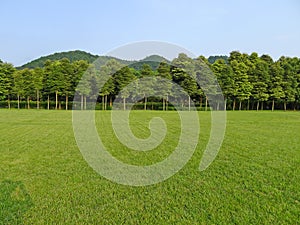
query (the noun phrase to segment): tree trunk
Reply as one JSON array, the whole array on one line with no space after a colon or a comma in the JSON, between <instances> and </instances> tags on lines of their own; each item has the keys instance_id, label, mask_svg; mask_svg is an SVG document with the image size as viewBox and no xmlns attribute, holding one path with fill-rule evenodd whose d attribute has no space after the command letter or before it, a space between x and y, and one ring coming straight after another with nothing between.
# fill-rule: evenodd
<instances>
[{"instance_id":1,"label":"tree trunk","mask_svg":"<svg viewBox=\"0 0 300 225\"><path fill-rule=\"evenodd\" d=\"M50 98L48 94L47 103L47 109L50 110Z\"/></svg>"},{"instance_id":2,"label":"tree trunk","mask_svg":"<svg viewBox=\"0 0 300 225\"><path fill-rule=\"evenodd\" d=\"M224 104L224 109L226 112L227 108L227 99L226 97Z\"/></svg>"},{"instance_id":3,"label":"tree trunk","mask_svg":"<svg viewBox=\"0 0 300 225\"><path fill-rule=\"evenodd\" d=\"M241 111L242 107L242 101L240 99L239 104L239 111Z\"/></svg>"},{"instance_id":4,"label":"tree trunk","mask_svg":"<svg viewBox=\"0 0 300 225\"><path fill-rule=\"evenodd\" d=\"M123 101L123 109L125 112L126 108L126 98L124 96Z\"/></svg>"},{"instance_id":5,"label":"tree trunk","mask_svg":"<svg viewBox=\"0 0 300 225\"><path fill-rule=\"evenodd\" d=\"M147 98L144 94L144 109L146 112L147 108Z\"/></svg>"},{"instance_id":6,"label":"tree trunk","mask_svg":"<svg viewBox=\"0 0 300 225\"><path fill-rule=\"evenodd\" d=\"M30 98L31 97L27 96L27 109L30 109Z\"/></svg>"},{"instance_id":7,"label":"tree trunk","mask_svg":"<svg viewBox=\"0 0 300 225\"><path fill-rule=\"evenodd\" d=\"M105 95L105 110L107 110L107 95Z\"/></svg>"},{"instance_id":8,"label":"tree trunk","mask_svg":"<svg viewBox=\"0 0 300 225\"><path fill-rule=\"evenodd\" d=\"M166 112L168 109L168 94L166 97L166 102L165 100L166 105L165 103Z\"/></svg>"},{"instance_id":9,"label":"tree trunk","mask_svg":"<svg viewBox=\"0 0 300 225\"><path fill-rule=\"evenodd\" d=\"M162 108L164 109L162 109L164 112L165 108L165 102L163 97L162 101L163 105Z\"/></svg>"},{"instance_id":10,"label":"tree trunk","mask_svg":"<svg viewBox=\"0 0 300 225\"><path fill-rule=\"evenodd\" d=\"M191 99L189 95L188 97L188 109L190 112L191 104Z\"/></svg>"},{"instance_id":11,"label":"tree trunk","mask_svg":"<svg viewBox=\"0 0 300 225\"><path fill-rule=\"evenodd\" d=\"M83 93L81 96L81 110L83 110Z\"/></svg>"},{"instance_id":12,"label":"tree trunk","mask_svg":"<svg viewBox=\"0 0 300 225\"><path fill-rule=\"evenodd\" d=\"M58 91L56 91L55 94L55 102L56 100L55 107L56 111L58 108Z\"/></svg>"},{"instance_id":13,"label":"tree trunk","mask_svg":"<svg viewBox=\"0 0 300 225\"><path fill-rule=\"evenodd\" d=\"M264 108L264 102L262 100L261 105L261 110L265 109Z\"/></svg>"},{"instance_id":14,"label":"tree trunk","mask_svg":"<svg viewBox=\"0 0 300 225\"><path fill-rule=\"evenodd\" d=\"M247 105L247 109L249 112L250 106L250 100L248 98Z\"/></svg>"},{"instance_id":15,"label":"tree trunk","mask_svg":"<svg viewBox=\"0 0 300 225\"><path fill-rule=\"evenodd\" d=\"M259 108L259 102L258 100L256 109L258 112Z\"/></svg>"},{"instance_id":16,"label":"tree trunk","mask_svg":"<svg viewBox=\"0 0 300 225\"><path fill-rule=\"evenodd\" d=\"M273 98L272 103L272 111L274 111L275 100Z\"/></svg>"},{"instance_id":17,"label":"tree trunk","mask_svg":"<svg viewBox=\"0 0 300 225\"><path fill-rule=\"evenodd\" d=\"M202 96L200 96L200 112L202 108Z\"/></svg>"},{"instance_id":18,"label":"tree trunk","mask_svg":"<svg viewBox=\"0 0 300 225\"><path fill-rule=\"evenodd\" d=\"M285 100L284 105L284 111L286 111L287 107L287 102Z\"/></svg>"},{"instance_id":19,"label":"tree trunk","mask_svg":"<svg viewBox=\"0 0 300 225\"><path fill-rule=\"evenodd\" d=\"M104 110L104 95L102 95L102 110Z\"/></svg>"},{"instance_id":20,"label":"tree trunk","mask_svg":"<svg viewBox=\"0 0 300 225\"><path fill-rule=\"evenodd\" d=\"M65 104L67 104L65 106L65 110L68 110L68 94L66 94Z\"/></svg>"},{"instance_id":21,"label":"tree trunk","mask_svg":"<svg viewBox=\"0 0 300 225\"><path fill-rule=\"evenodd\" d=\"M18 101L18 109L20 109L20 95L19 94L17 95Z\"/></svg>"},{"instance_id":22,"label":"tree trunk","mask_svg":"<svg viewBox=\"0 0 300 225\"><path fill-rule=\"evenodd\" d=\"M232 110L235 111L236 102L235 98L233 102L233 106Z\"/></svg>"},{"instance_id":23,"label":"tree trunk","mask_svg":"<svg viewBox=\"0 0 300 225\"><path fill-rule=\"evenodd\" d=\"M87 105L86 96L84 96L84 110L88 109L87 108Z\"/></svg>"},{"instance_id":24,"label":"tree trunk","mask_svg":"<svg viewBox=\"0 0 300 225\"><path fill-rule=\"evenodd\" d=\"M61 100L59 100L59 110L61 110Z\"/></svg>"},{"instance_id":25,"label":"tree trunk","mask_svg":"<svg viewBox=\"0 0 300 225\"><path fill-rule=\"evenodd\" d=\"M208 99L206 95L205 106L205 111L207 111L208 105Z\"/></svg>"},{"instance_id":26,"label":"tree trunk","mask_svg":"<svg viewBox=\"0 0 300 225\"><path fill-rule=\"evenodd\" d=\"M39 94L39 90L37 90L37 109L40 109L40 103Z\"/></svg>"},{"instance_id":27,"label":"tree trunk","mask_svg":"<svg viewBox=\"0 0 300 225\"><path fill-rule=\"evenodd\" d=\"M10 99L10 95L8 95L8 108L11 109Z\"/></svg>"},{"instance_id":28,"label":"tree trunk","mask_svg":"<svg viewBox=\"0 0 300 225\"><path fill-rule=\"evenodd\" d=\"M112 96L110 96L110 103L109 104L111 109L112 105Z\"/></svg>"}]
</instances>

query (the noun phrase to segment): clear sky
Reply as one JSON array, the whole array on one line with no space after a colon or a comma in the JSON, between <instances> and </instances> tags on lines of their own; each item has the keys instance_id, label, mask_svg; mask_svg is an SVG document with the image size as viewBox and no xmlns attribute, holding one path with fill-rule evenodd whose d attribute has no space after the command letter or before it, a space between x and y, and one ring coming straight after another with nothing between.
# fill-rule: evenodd
<instances>
[{"instance_id":1,"label":"clear sky","mask_svg":"<svg viewBox=\"0 0 300 225\"><path fill-rule=\"evenodd\" d=\"M112 49L130 42L148 40L165 41L179 45L189 50L196 55L213 55L228 54L233 50L249 53L254 51L260 54L267 53L275 59L282 55L295 56L300 57L300 0L224 0L205 1L199 0L124 0L88 0L84 1L70 0L0 0L0 19L1 23L0 36L0 59L18 66L41 56L57 52L80 49L95 54L102 55Z\"/></svg>"}]
</instances>

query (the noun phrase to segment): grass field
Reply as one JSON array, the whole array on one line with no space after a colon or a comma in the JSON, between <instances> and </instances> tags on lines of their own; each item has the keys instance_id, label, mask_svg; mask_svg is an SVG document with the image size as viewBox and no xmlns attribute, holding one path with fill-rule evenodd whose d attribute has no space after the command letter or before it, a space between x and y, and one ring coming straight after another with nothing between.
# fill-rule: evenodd
<instances>
[{"instance_id":1,"label":"grass field","mask_svg":"<svg viewBox=\"0 0 300 225\"><path fill-rule=\"evenodd\" d=\"M211 115L207 112L199 112L201 131L197 148L194 155L186 166L171 178L161 183L143 187L131 187L114 183L100 176L90 168L82 156L75 142L72 125L72 113L63 111L11 110L0 110L0 224L152 224L298 224L300 219L300 112L228 112L227 130L223 145L216 159L206 171L200 173L198 169L202 154L208 141L210 128L209 121ZM146 128L148 120L153 116L162 116L165 120L169 131L162 145L150 152L134 152L121 145L113 134L109 121L110 117L109 112L97 112L97 127L105 144L114 156L125 162L138 165L147 165L161 160L171 153L178 140L179 129L178 116L175 112L146 112L137 111L130 113L133 132L140 137L146 137L150 134Z\"/></svg>"}]
</instances>

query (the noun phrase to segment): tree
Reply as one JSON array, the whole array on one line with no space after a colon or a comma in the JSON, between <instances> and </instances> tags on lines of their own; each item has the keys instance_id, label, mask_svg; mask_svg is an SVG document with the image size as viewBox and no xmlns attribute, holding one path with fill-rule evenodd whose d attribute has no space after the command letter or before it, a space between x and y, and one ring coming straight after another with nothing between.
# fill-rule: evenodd
<instances>
[{"instance_id":1,"label":"tree","mask_svg":"<svg viewBox=\"0 0 300 225\"><path fill-rule=\"evenodd\" d=\"M61 89L61 93L64 97L65 95L65 109L68 110L68 99L72 92L72 79L74 75L73 64L71 64L70 60L66 58L64 58L59 61L60 63L60 71L63 81L63 86ZM58 107L61 108L61 106Z\"/></svg>"},{"instance_id":2,"label":"tree","mask_svg":"<svg viewBox=\"0 0 300 225\"><path fill-rule=\"evenodd\" d=\"M249 58L251 62L250 66L249 67L249 73L248 71L249 76L249 80L251 83L253 87L251 93L251 95L256 102L257 100L257 106L256 108L258 111L260 102L261 102L261 109L263 109L263 102L268 100L269 96L268 91L268 87L270 82L269 67L269 66L266 61L264 61L260 58L258 57L257 53L252 53Z\"/></svg>"},{"instance_id":3,"label":"tree","mask_svg":"<svg viewBox=\"0 0 300 225\"><path fill-rule=\"evenodd\" d=\"M242 101L247 100L250 98L251 94L252 86L248 78L248 71L249 67L247 65L251 64L250 63L246 54L242 54L236 51L230 52L229 63L232 68L233 72L233 85L234 83L233 91L234 89L233 98L233 105L232 109L235 110L236 104L236 100L239 100L239 110L241 110L242 102Z\"/></svg>"},{"instance_id":4,"label":"tree","mask_svg":"<svg viewBox=\"0 0 300 225\"><path fill-rule=\"evenodd\" d=\"M188 108L190 112L191 104L191 96L194 97L198 94L198 85L196 81L195 62L193 59L189 58L186 54L180 53L177 58L175 58L172 62L171 73L173 81L181 86L188 94Z\"/></svg>"},{"instance_id":5,"label":"tree","mask_svg":"<svg viewBox=\"0 0 300 225\"><path fill-rule=\"evenodd\" d=\"M20 108L20 100L23 96L24 98L24 82L23 71L21 70L16 70L13 75L14 83L13 89L13 93L17 95L17 106L19 110Z\"/></svg>"},{"instance_id":6,"label":"tree","mask_svg":"<svg viewBox=\"0 0 300 225\"><path fill-rule=\"evenodd\" d=\"M6 63L2 63L4 62L0 61L0 100L3 100L7 98L8 106L8 108L11 108L10 101L10 95L12 94L13 86L13 75L15 71L15 69L12 64Z\"/></svg>"},{"instance_id":7,"label":"tree","mask_svg":"<svg viewBox=\"0 0 300 225\"><path fill-rule=\"evenodd\" d=\"M296 59L297 63L296 68L295 67L296 73L297 84L296 91L296 103L299 105L295 107L299 107L300 97L300 58L298 58Z\"/></svg>"},{"instance_id":8,"label":"tree","mask_svg":"<svg viewBox=\"0 0 300 225\"><path fill-rule=\"evenodd\" d=\"M124 67L115 72L114 77L113 75L114 79L116 90L115 88L116 93L117 93L121 92L121 96L123 100L123 109L126 110L126 98L130 97L129 96L129 89L128 91L125 87L133 81L134 81L136 77L135 77L133 69L126 66Z\"/></svg>"},{"instance_id":9,"label":"tree","mask_svg":"<svg viewBox=\"0 0 300 225\"><path fill-rule=\"evenodd\" d=\"M280 63L277 62L270 66L270 81L271 79L269 91L270 98L272 101L272 111L274 111L275 103L275 101L280 101L284 99L285 95L283 88L283 77L284 71L282 67L281 68Z\"/></svg>"},{"instance_id":10,"label":"tree","mask_svg":"<svg viewBox=\"0 0 300 225\"><path fill-rule=\"evenodd\" d=\"M164 96L162 100L163 106L162 110L168 110L168 97L171 93L171 90L172 86L170 82L168 82L168 80L170 81L172 80L172 76L170 72L170 65L168 64L164 61L161 61L157 69L157 75L163 78L159 84L158 83L158 87L157 87L161 95Z\"/></svg>"},{"instance_id":11,"label":"tree","mask_svg":"<svg viewBox=\"0 0 300 225\"><path fill-rule=\"evenodd\" d=\"M88 68L89 67L89 63L87 61L83 60L79 60L79 61L72 62L70 66L71 68L71 73L69 77L69 85L70 85L68 89L65 89L65 93L71 96L75 94L74 93L75 91L80 90L81 92L83 88L82 86L82 83L80 84L81 86L78 90L77 86L79 85L81 79ZM85 108L84 107L83 100L83 95L81 95L81 109ZM66 108L67 106L68 105L66 101ZM67 101L67 97L66 95L66 99ZM72 100L75 101L75 100L76 99Z\"/></svg>"},{"instance_id":12,"label":"tree","mask_svg":"<svg viewBox=\"0 0 300 225\"><path fill-rule=\"evenodd\" d=\"M51 66L52 62L53 61L47 60L44 65L43 70L44 70L43 85L43 91L44 95L47 95L47 109L50 110L50 95L51 93L52 81L50 80L51 76L52 70Z\"/></svg>"},{"instance_id":13,"label":"tree","mask_svg":"<svg viewBox=\"0 0 300 225\"><path fill-rule=\"evenodd\" d=\"M291 58L282 57L278 60L280 64L284 71L283 76L283 90L285 95L284 100L284 109L286 112L287 108L287 103L294 102L296 99L296 94L297 80L295 71L293 67Z\"/></svg>"},{"instance_id":14,"label":"tree","mask_svg":"<svg viewBox=\"0 0 300 225\"><path fill-rule=\"evenodd\" d=\"M222 92L225 98L225 104L224 109L228 108L227 107L227 101L232 95L233 97L234 91L233 89L234 87L233 72L231 67L222 59L218 59L212 65L212 69L217 78L219 83L222 90Z\"/></svg>"},{"instance_id":15,"label":"tree","mask_svg":"<svg viewBox=\"0 0 300 225\"><path fill-rule=\"evenodd\" d=\"M208 61L204 56L201 56L196 59L195 60L195 72L196 78L200 85L201 90L202 90L205 95L205 111L207 111L208 107L208 101L210 107L213 108L217 109L219 106L219 100L218 96L220 96L221 92L221 91L218 87L217 81L215 76ZM201 98L200 103L201 105L202 100Z\"/></svg>"},{"instance_id":16,"label":"tree","mask_svg":"<svg viewBox=\"0 0 300 225\"><path fill-rule=\"evenodd\" d=\"M48 110L49 108L49 95L54 94L55 94L55 109L58 109L58 96L63 93L64 87L64 75L62 69L61 62L59 61L47 61L45 64L45 71L44 69L45 74L44 78L45 86L48 96Z\"/></svg>"},{"instance_id":17,"label":"tree","mask_svg":"<svg viewBox=\"0 0 300 225\"><path fill-rule=\"evenodd\" d=\"M151 67L151 66L147 64L143 64L142 68L140 72L141 77L146 78L144 77L149 77L153 78L148 80L149 84L143 85L143 90L141 90L144 94L144 110L147 110L147 93L150 94L148 93L154 94L153 90L154 89L150 87L152 87L155 81L154 72Z\"/></svg>"},{"instance_id":18,"label":"tree","mask_svg":"<svg viewBox=\"0 0 300 225\"><path fill-rule=\"evenodd\" d=\"M294 91L294 95L293 110L296 110L297 102L297 101L299 98L299 89L300 81L299 83L300 69L300 60L296 57L292 57L294 58L288 58L288 61L291 66L291 71L292 69L291 76L291 84Z\"/></svg>"},{"instance_id":19,"label":"tree","mask_svg":"<svg viewBox=\"0 0 300 225\"><path fill-rule=\"evenodd\" d=\"M96 81L97 83L96 76L96 70L94 65L92 63L87 69L84 74L81 78L76 88L76 91L80 94L81 98L81 110L86 110L87 108L87 96L89 96L91 98L96 98L98 94L98 91L96 87L97 86Z\"/></svg>"},{"instance_id":20,"label":"tree","mask_svg":"<svg viewBox=\"0 0 300 225\"><path fill-rule=\"evenodd\" d=\"M113 91L114 93L114 87L115 89L114 83L112 78L109 78L105 84L103 86L100 91L100 96L102 96L102 109L106 110L107 108L107 96L112 95ZM110 100L110 108L112 105L112 100ZM112 99L112 96L111 97Z\"/></svg>"},{"instance_id":21,"label":"tree","mask_svg":"<svg viewBox=\"0 0 300 225\"><path fill-rule=\"evenodd\" d=\"M272 58L268 55L267 54L263 54L260 58L262 60L267 63L267 64L271 66L274 62Z\"/></svg>"},{"instance_id":22,"label":"tree","mask_svg":"<svg viewBox=\"0 0 300 225\"><path fill-rule=\"evenodd\" d=\"M35 89L34 82L33 71L29 69L26 68L21 71L21 75L23 80L24 89L23 87L25 98L26 96L27 102L27 108L30 109L30 101L35 95Z\"/></svg>"},{"instance_id":23,"label":"tree","mask_svg":"<svg viewBox=\"0 0 300 225\"><path fill-rule=\"evenodd\" d=\"M106 110L107 106L107 97L110 96L110 101L109 106L112 107L112 98L115 91L115 82L113 76L113 75L123 67L123 65L114 59L113 59L106 61L105 65L101 66L99 74L98 85L100 87L100 96L102 96L102 109ZM104 83L102 82L107 81Z\"/></svg>"},{"instance_id":24,"label":"tree","mask_svg":"<svg viewBox=\"0 0 300 225\"><path fill-rule=\"evenodd\" d=\"M196 96L198 88L198 86L196 80L194 79L184 71L185 70L180 68L173 66L172 65L171 72L173 79L173 81L183 88L183 89L188 95L188 109L190 112L191 104L191 96Z\"/></svg>"},{"instance_id":25,"label":"tree","mask_svg":"<svg viewBox=\"0 0 300 225\"><path fill-rule=\"evenodd\" d=\"M43 86L43 78L44 74L43 73L43 69L39 68L35 68L33 71L33 80L34 88L36 92L36 97L37 109L41 108L40 107L40 101L41 95L40 91L42 90Z\"/></svg>"}]
</instances>

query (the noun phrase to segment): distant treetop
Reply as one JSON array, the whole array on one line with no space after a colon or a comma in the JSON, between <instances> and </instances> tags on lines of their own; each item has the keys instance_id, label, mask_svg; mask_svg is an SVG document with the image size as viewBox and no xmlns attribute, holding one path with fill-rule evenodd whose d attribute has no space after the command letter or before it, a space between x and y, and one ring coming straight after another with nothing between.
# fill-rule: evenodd
<instances>
[{"instance_id":1,"label":"distant treetop","mask_svg":"<svg viewBox=\"0 0 300 225\"><path fill-rule=\"evenodd\" d=\"M221 59L223 59L227 65L228 63L228 56L224 55L219 55L221 56L215 55L217 56L209 56L208 58L208 62L211 64L213 64L216 60Z\"/></svg>"}]
</instances>

